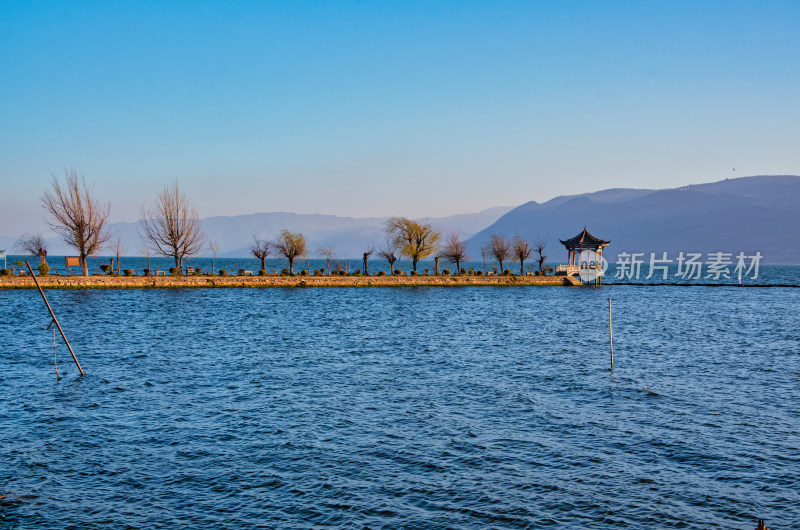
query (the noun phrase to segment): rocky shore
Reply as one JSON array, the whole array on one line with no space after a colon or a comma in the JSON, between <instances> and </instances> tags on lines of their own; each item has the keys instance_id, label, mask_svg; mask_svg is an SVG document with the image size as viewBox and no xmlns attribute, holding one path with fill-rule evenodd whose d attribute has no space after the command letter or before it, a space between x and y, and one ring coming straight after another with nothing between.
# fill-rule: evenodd
<instances>
[{"instance_id":1,"label":"rocky shore","mask_svg":"<svg viewBox=\"0 0 800 530\"><path fill-rule=\"evenodd\" d=\"M43 289L119 289L142 288L263 288L320 287L388 287L433 286L451 287L464 286L539 286L556 285L581 286L580 281L572 277L560 276L438 276L431 275L411 276L284 276L277 275L259 276L221 276L199 275L173 276L112 276L106 275L76 276L51 275L37 277ZM15 276L0 276L0 289L35 289L34 280L29 276Z\"/></svg>"}]
</instances>

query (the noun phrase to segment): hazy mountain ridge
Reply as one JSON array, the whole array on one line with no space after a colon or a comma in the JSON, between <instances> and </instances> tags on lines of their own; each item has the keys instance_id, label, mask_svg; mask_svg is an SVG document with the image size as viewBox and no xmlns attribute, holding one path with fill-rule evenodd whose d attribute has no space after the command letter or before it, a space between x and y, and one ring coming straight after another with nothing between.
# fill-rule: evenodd
<instances>
[{"instance_id":1,"label":"hazy mountain ridge","mask_svg":"<svg viewBox=\"0 0 800 530\"><path fill-rule=\"evenodd\" d=\"M526 203L509 212L493 224L469 239L468 246L473 256L479 255L481 246L494 234L544 240L547 244L547 253L553 261L566 261L566 251L558 240L574 236L586 226L595 236L612 240L605 257L613 259L619 252L657 252L659 257L665 251L673 260L679 252L761 252L766 263L800 263L800 177L785 175L745 177L663 190L606 190L594 193L558 197L542 204Z\"/></svg>"},{"instance_id":2,"label":"hazy mountain ridge","mask_svg":"<svg viewBox=\"0 0 800 530\"><path fill-rule=\"evenodd\" d=\"M289 212L269 212L205 218L201 220L206 237L206 242L215 241L219 244L219 257L237 257L250 255L249 248L254 236L272 240L284 229L302 233L306 236L312 256L321 246L335 246L337 255L344 257L359 257L370 245L379 246L386 240L383 230L386 217L355 218L324 214L300 214ZM451 216L427 218L436 228L446 233L452 231L459 232L463 238L467 238L490 224L514 207L492 207L477 213L459 214ZM119 222L108 225L115 238L119 237L125 250L124 255L141 255L143 245L137 233L138 222ZM74 254L74 250L67 247L58 236L47 237L51 255ZM14 254L14 246L18 238L10 237L0 237L0 249L7 248L10 254ZM211 255L206 245L199 255ZM105 250L100 253L106 256L111 251Z\"/></svg>"},{"instance_id":3,"label":"hazy mountain ridge","mask_svg":"<svg viewBox=\"0 0 800 530\"><path fill-rule=\"evenodd\" d=\"M761 252L766 263L800 264L800 176L783 175L744 177L662 190L617 188L582 194L559 196L542 203L531 201L516 207L495 207L477 213L427 218L430 222L445 233L455 231L468 240L468 247L473 258L480 257L480 248L492 234L502 234L510 238L516 235L532 240L540 238L547 243L546 253L553 262L566 261L566 252L559 240L574 236L587 226L594 235L611 240L605 256L613 260L620 252L668 253L668 257L675 259L678 252ZM319 247L334 245L338 256L356 258L372 244L380 246L384 241L383 225L386 217L356 218L322 214L298 214L287 211L206 218L201 220L208 239L220 243L219 257L248 256L253 235L273 240L281 229L305 233L313 256ZM127 248L126 255L141 255L142 244L136 232L137 223L115 223L110 227ZM73 254L58 237L49 238L51 255ZM0 236L0 249L7 248L11 254L17 238ZM205 248L201 255L209 255Z\"/></svg>"}]
</instances>

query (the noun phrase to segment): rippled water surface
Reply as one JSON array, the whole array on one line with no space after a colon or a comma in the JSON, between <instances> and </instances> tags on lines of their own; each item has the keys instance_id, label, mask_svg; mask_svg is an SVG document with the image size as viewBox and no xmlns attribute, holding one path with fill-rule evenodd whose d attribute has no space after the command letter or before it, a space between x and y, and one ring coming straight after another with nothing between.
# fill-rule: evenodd
<instances>
[{"instance_id":1,"label":"rippled water surface","mask_svg":"<svg viewBox=\"0 0 800 530\"><path fill-rule=\"evenodd\" d=\"M44 306L36 291L0 291L3 370L0 375L0 524L12 528L321 527L510 527L753 528L760 517L773 529L800 526L800 289L778 288L606 286L601 289L542 287L53 291L47 293L88 375L79 377L66 349L58 344L60 383L54 377L52 336ZM613 300L615 370L608 371L608 296Z\"/></svg>"}]
</instances>

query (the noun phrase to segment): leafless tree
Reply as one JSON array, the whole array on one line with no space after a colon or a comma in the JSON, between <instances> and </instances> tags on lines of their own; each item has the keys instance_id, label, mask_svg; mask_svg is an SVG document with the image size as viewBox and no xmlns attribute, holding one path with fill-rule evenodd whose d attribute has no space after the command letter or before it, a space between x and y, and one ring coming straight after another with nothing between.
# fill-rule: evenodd
<instances>
[{"instance_id":1,"label":"leafless tree","mask_svg":"<svg viewBox=\"0 0 800 530\"><path fill-rule=\"evenodd\" d=\"M255 235L253 236L254 242L250 247L250 251L255 258L261 260L261 270L267 271L265 265L266 259L269 255L271 250L271 245L269 241L261 239L258 239Z\"/></svg>"},{"instance_id":2,"label":"leafless tree","mask_svg":"<svg viewBox=\"0 0 800 530\"><path fill-rule=\"evenodd\" d=\"M173 258L177 269L182 270L184 260L200 251L203 245L204 237L197 211L190 204L176 182L169 186L165 186L157 196L154 204L148 207L143 206L140 212L139 234L145 244L158 254Z\"/></svg>"},{"instance_id":3,"label":"leafless tree","mask_svg":"<svg viewBox=\"0 0 800 530\"><path fill-rule=\"evenodd\" d=\"M448 237L441 254L450 262L455 264L456 272L458 275L461 271L461 262L469 259L469 255L467 252L466 242L460 239L457 233L451 233Z\"/></svg>"},{"instance_id":4,"label":"leafless tree","mask_svg":"<svg viewBox=\"0 0 800 530\"><path fill-rule=\"evenodd\" d=\"M441 234L432 227L430 223L420 223L401 217L392 217L386 221L385 230L388 237L392 239L396 248L400 249L401 255L407 255L412 261L412 269L416 272L418 262L434 254L437 250Z\"/></svg>"},{"instance_id":5,"label":"leafless tree","mask_svg":"<svg viewBox=\"0 0 800 530\"><path fill-rule=\"evenodd\" d=\"M330 263L335 253L335 247L333 246L328 247L322 247L318 248L317 252L321 254L326 260L326 274L331 275Z\"/></svg>"},{"instance_id":6,"label":"leafless tree","mask_svg":"<svg viewBox=\"0 0 800 530\"><path fill-rule=\"evenodd\" d=\"M116 259L117 267L117 274L120 275L120 256L127 251L127 248L122 245L121 239L119 237L111 244L111 249L114 253ZM113 271L113 264L112 266L112 273Z\"/></svg>"},{"instance_id":7,"label":"leafless tree","mask_svg":"<svg viewBox=\"0 0 800 530\"><path fill-rule=\"evenodd\" d=\"M524 261L530 257L532 250L529 242L521 237L517 236L513 239L512 248L514 259L520 262L520 274L525 275Z\"/></svg>"},{"instance_id":8,"label":"leafless tree","mask_svg":"<svg viewBox=\"0 0 800 530\"><path fill-rule=\"evenodd\" d=\"M15 248L23 252L39 257L40 264L45 263L48 250L48 245L42 234L36 233L29 233L22 235L15 245Z\"/></svg>"},{"instance_id":9,"label":"leafless tree","mask_svg":"<svg viewBox=\"0 0 800 530\"><path fill-rule=\"evenodd\" d=\"M42 204L49 216L48 223L55 232L62 236L66 243L78 251L83 275L88 277L87 257L95 254L112 236L106 229L106 225L110 209L110 204L98 202L93 196L83 177L79 178L74 170L66 171L63 184L52 174L51 189L45 191L41 199Z\"/></svg>"},{"instance_id":10,"label":"leafless tree","mask_svg":"<svg viewBox=\"0 0 800 530\"><path fill-rule=\"evenodd\" d=\"M537 255L537 259L539 266L539 270L543 272L544 270L544 265L546 261L547 257L544 253L546 247L546 243L541 239L537 237L537 240L533 242L533 248Z\"/></svg>"},{"instance_id":11,"label":"leafless tree","mask_svg":"<svg viewBox=\"0 0 800 530\"><path fill-rule=\"evenodd\" d=\"M394 269L394 263L397 261L396 248L394 244L391 240L388 240L383 248L378 249L378 255L387 261L389 265L389 270L388 274L392 276Z\"/></svg>"},{"instance_id":12,"label":"leafless tree","mask_svg":"<svg viewBox=\"0 0 800 530\"><path fill-rule=\"evenodd\" d=\"M149 271L151 270L150 266L150 262L151 252L150 248L145 245L141 248L142 255L146 258L147 262L147 270Z\"/></svg>"},{"instance_id":13,"label":"leafless tree","mask_svg":"<svg viewBox=\"0 0 800 530\"><path fill-rule=\"evenodd\" d=\"M212 262L211 273L213 276L214 272L215 258L218 252L219 248L219 244L215 241L210 241L208 244L208 248L212 254ZM149 259L148 261L148 269L149 267Z\"/></svg>"},{"instance_id":14,"label":"leafless tree","mask_svg":"<svg viewBox=\"0 0 800 530\"><path fill-rule=\"evenodd\" d=\"M499 263L500 267L500 273L504 272L503 263L511 253L511 243L506 241L503 235L492 235L490 242L491 253Z\"/></svg>"},{"instance_id":15,"label":"leafless tree","mask_svg":"<svg viewBox=\"0 0 800 530\"><path fill-rule=\"evenodd\" d=\"M375 249L374 245L371 244L369 248L363 253L363 268L364 274L368 276L369 275L368 262L368 258L374 253Z\"/></svg>"},{"instance_id":16,"label":"leafless tree","mask_svg":"<svg viewBox=\"0 0 800 530\"><path fill-rule=\"evenodd\" d=\"M273 244L274 248L289 261L289 269L291 274L293 274L293 262L296 257L306 255L307 250L305 237L300 233L292 233L287 230L282 230L277 239Z\"/></svg>"},{"instance_id":17,"label":"leafless tree","mask_svg":"<svg viewBox=\"0 0 800 530\"><path fill-rule=\"evenodd\" d=\"M487 273L486 262L486 258L491 255L491 247L487 245L483 245L480 250L483 261L483 267L484 275L488 274Z\"/></svg>"}]
</instances>

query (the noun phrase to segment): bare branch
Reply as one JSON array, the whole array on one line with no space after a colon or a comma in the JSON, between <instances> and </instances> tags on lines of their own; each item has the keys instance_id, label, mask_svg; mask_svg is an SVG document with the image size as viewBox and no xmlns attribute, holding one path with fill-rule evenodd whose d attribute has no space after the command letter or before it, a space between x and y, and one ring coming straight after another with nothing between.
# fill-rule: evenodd
<instances>
[{"instance_id":1,"label":"bare branch","mask_svg":"<svg viewBox=\"0 0 800 530\"><path fill-rule=\"evenodd\" d=\"M444 257L450 262L456 264L456 272L457 274L461 272L461 262L468 260L469 258L467 251L466 241L460 239L459 235L456 233L451 233L448 237L444 247L442 250L442 256Z\"/></svg>"},{"instance_id":2,"label":"bare branch","mask_svg":"<svg viewBox=\"0 0 800 530\"><path fill-rule=\"evenodd\" d=\"M265 262L272 249L272 246L270 242L266 240L258 239L254 234L254 243L251 245L250 250L254 257L261 261L261 270L266 270Z\"/></svg>"},{"instance_id":3,"label":"bare branch","mask_svg":"<svg viewBox=\"0 0 800 530\"><path fill-rule=\"evenodd\" d=\"M520 262L520 274L525 275L524 262L530 257L532 250L528 241L516 236L513 241L512 246L513 255L515 260Z\"/></svg>"},{"instance_id":4,"label":"bare branch","mask_svg":"<svg viewBox=\"0 0 800 530\"><path fill-rule=\"evenodd\" d=\"M83 275L88 277L87 257L96 254L104 244L108 242L112 235L105 229L111 206L107 203L100 203L93 196L83 177L79 178L74 170L66 171L63 184L51 173L52 179L51 188L45 191L41 199L42 204L48 215L47 221L53 230L60 235L68 245L76 249L80 257Z\"/></svg>"},{"instance_id":5,"label":"bare branch","mask_svg":"<svg viewBox=\"0 0 800 530\"><path fill-rule=\"evenodd\" d=\"M138 229L139 234L145 244L158 254L174 258L176 268L182 269L184 259L199 252L203 245L204 237L197 211L190 205L185 195L180 192L177 182L165 187L158 194L154 203L148 207L143 206L140 211L141 220Z\"/></svg>"},{"instance_id":6,"label":"bare branch","mask_svg":"<svg viewBox=\"0 0 800 530\"><path fill-rule=\"evenodd\" d=\"M500 267L500 273L504 272L503 263L511 253L511 243L506 241L503 235L492 235L490 242L490 251L491 253L499 263Z\"/></svg>"},{"instance_id":7,"label":"bare branch","mask_svg":"<svg viewBox=\"0 0 800 530\"><path fill-rule=\"evenodd\" d=\"M15 244L15 249L28 253L35 256L46 256L48 250L48 246L46 241L42 235L38 233L25 233Z\"/></svg>"}]
</instances>

